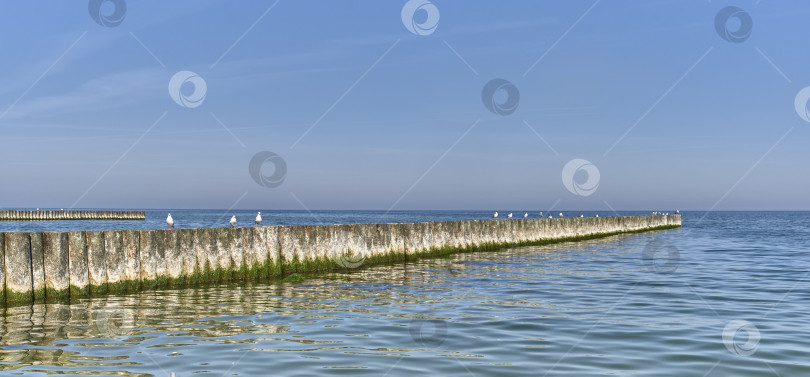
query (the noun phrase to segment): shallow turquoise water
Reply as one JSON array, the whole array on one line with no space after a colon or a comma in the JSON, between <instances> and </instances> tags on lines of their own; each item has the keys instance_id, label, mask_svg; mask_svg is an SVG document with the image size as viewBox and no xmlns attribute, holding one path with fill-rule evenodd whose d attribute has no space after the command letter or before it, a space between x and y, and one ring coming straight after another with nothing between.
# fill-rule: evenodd
<instances>
[{"instance_id":1,"label":"shallow turquoise water","mask_svg":"<svg viewBox=\"0 0 810 377\"><path fill-rule=\"evenodd\" d=\"M806 315L810 302L810 212L738 213L685 213L683 229L619 236L596 240L477 253L312 277L299 284L279 282L224 285L143 293L87 300L71 304L7 308L0 330L0 368L3 374L18 373L25 375L64 374L214 376L231 375L459 375L482 376L519 375L576 376L607 375L679 376L794 376L810 374L810 330Z\"/></svg>"}]
</instances>

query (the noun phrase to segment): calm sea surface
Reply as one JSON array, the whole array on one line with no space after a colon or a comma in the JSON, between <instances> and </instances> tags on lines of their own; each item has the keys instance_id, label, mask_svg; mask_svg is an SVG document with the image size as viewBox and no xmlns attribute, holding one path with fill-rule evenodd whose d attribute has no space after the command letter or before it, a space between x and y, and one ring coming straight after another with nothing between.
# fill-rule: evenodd
<instances>
[{"instance_id":1,"label":"calm sea surface","mask_svg":"<svg viewBox=\"0 0 810 377\"><path fill-rule=\"evenodd\" d=\"M141 229L162 229L167 227L166 220L168 213L172 214L176 228L201 228L228 227L231 216L237 216L237 227L257 226L254 221L259 210L262 217L262 226L273 225L311 225L334 224L389 223L466 220L487 220L492 219L493 212L489 211L334 211L271 210L256 209L254 210L144 210L146 219L137 221L42 221L10 222L0 221L0 232L23 231L109 230ZM560 212L568 217L589 216L613 216L646 215L652 213L647 211L601 212L556 210L551 213L544 212L544 216L552 215L557 218ZM499 211L499 219L506 218L508 213L512 212L515 218L522 218L526 210L515 210L514 211ZM531 211L528 218L539 218L540 211ZM24 210L34 210L32 207Z\"/></svg>"},{"instance_id":2,"label":"calm sea surface","mask_svg":"<svg viewBox=\"0 0 810 377\"><path fill-rule=\"evenodd\" d=\"M451 257L307 277L303 283L270 282L208 286L88 299L70 303L5 308L0 329L0 374L44 375L63 374L186 376L329 375L591 376L602 375L681 376L810 376L810 212L717 212L709 214L684 212L682 229L618 236L590 241L455 255ZM262 212L266 224L298 224L417 221L489 218L485 212L365 212ZM2 231L39 227L47 229L163 228L166 211L149 212L147 222L73 223L2 223ZM180 227L223 226L232 212L171 211ZM234 211L242 225L253 219L256 211Z\"/></svg>"}]
</instances>

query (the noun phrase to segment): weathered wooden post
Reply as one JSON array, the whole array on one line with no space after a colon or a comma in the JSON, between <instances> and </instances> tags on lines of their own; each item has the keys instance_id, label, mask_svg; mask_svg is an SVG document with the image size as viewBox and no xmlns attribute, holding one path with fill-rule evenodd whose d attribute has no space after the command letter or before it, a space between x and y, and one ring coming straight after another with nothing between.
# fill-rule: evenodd
<instances>
[{"instance_id":1,"label":"weathered wooden post","mask_svg":"<svg viewBox=\"0 0 810 377\"><path fill-rule=\"evenodd\" d=\"M216 278L220 281L231 279L231 273L230 240L228 228L215 228L216 238L217 266L218 272Z\"/></svg>"},{"instance_id":2,"label":"weathered wooden post","mask_svg":"<svg viewBox=\"0 0 810 377\"><path fill-rule=\"evenodd\" d=\"M123 231L104 231L104 245L105 257L106 279L108 289L112 292L117 293L126 292L126 287L123 281L125 274L126 264L125 253L123 245Z\"/></svg>"},{"instance_id":3,"label":"weathered wooden post","mask_svg":"<svg viewBox=\"0 0 810 377\"><path fill-rule=\"evenodd\" d=\"M46 296L48 300L68 297L70 284L69 273L69 235L65 232L48 232L44 234L44 273Z\"/></svg>"},{"instance_id":4,"label":"weathered wooden post","mask_svg":"<svg viewBox=\"0 0 810 377\"><path fill-rule=\"evenodd\" d=\"M141 261L139 245L140 241L140 235L138 231L130 230L126 230L122 232L122 236L124 261L125 266L122 278L126 286L126 290L131 292L140 288L140 263Z\"/></svg>"},{"instance_id":5,"label":"weathered wooden post","mask_svg":"<svg viewBox=\"0 0 810 377\"><path fill-rule=\"evenodd\" d=\"M30 240L32 275L32 291L35 302L42 303L45 301L46 286L45 285L44 254L43 234L39 232L28 233Z\"/></svg>"},{"instance_id":6,"label":"weathered wooden post","mask_svg":"<svg viewBox=\"0 0 810 377\"><path fill-rule=\"evenodd\" d=\"M235 280L243 280L246 276L246 267L244 263L244 248L243 250L244 241L242 234L241 228L227 228L229 235L229 239L230 245L229 252L231 260L232 271L231 278Z\"/></svg>"},{"instance_id":7,"label":"weathered wooden post","mask_svg":"<svg viewBox=\"0 0 810 377\"><path fill-rule=\"evenodd\" d=\"M104 233L100 231L86 231L88 266L90 282L90 292L92 295L103 294L107 292L107 273L105 251Z\"/></svg>"},{"instance_id":8,"label":"weathered wooden post","mask_svg":"<svg viewBox=\"0 0 810 377\"><path fill-rule=\"evenodd\" d=\"M11 303L30 303L33 301L32 284L32 273L30 239L28 233L15 232L5 234L5 253L4 258L6 290L6 302Z\"/></svg>"},{"instance_id":9,"label":"weathered wooden post","mask_svg":"<svg viewBox=\"0 0 810 377\"><path fill-rule=\"evenodd\" d=\"M85 232L79 231L68 232L68 263L70 291L70 297L75 298L84 297L89 295L89 272L86 243L86 236Z\"/></svg>"},{"instance_id":10,"label":"weathered wooden post","mask_svg":"<svg viewBox=\"0 0 810 377\"><path fill-rule=\"evenodd\" d=\"M138 231L140 268L140 279L142 289L152 289L156 286L158 277L156 268L157 262L157 258L155 230L143 230Z\"/></svg>"},{"instance_id":11,"label":"weathered wooden post","mask_svg":"<svg viewBox=\"0 0 810 377\"><path fill-rule=\"evenodd\" d=\"M196 248L200 246L196 244L194 234L194 229L178 229L179 251L182 258L182 267L181 274L184 284L189 284L196 283L198 278L195 274L197 265L197 255Z\"/></svg>"}]
</instances>

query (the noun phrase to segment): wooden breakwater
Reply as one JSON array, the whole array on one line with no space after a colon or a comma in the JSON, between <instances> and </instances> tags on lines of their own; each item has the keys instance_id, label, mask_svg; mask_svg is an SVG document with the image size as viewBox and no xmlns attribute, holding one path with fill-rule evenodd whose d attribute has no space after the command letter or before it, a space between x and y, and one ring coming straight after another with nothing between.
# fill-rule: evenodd
<instances>
[{"instance_id":1,"label":"wooden breakwater","mask_svg":"<svg viewBox=\"0 0 810 377\"><path fill-rule=\"evenodd\" d=\"M108 293L139 291L162 286L279 277L289 273L353 268L432 255L589 238L632 232L680 227L680 215L616 217L453 221L445 222L299 226L270 226L235 228L47 232L18 232L0 233L0 280L3 284L0 302L11 305Z\"/></svg>"},{"instance_id":2,"label":"wooden breakwater","mask_svg":"<svg viewBox=\"0 0 810 377\"><path fill-rule=\"evenodd\" d=\"M72 210L65 211L47 210L0 210L0 221L41 221L64 220L145 220L145 215L144 211L94 211Z\"/></svg>"}]
</instances>

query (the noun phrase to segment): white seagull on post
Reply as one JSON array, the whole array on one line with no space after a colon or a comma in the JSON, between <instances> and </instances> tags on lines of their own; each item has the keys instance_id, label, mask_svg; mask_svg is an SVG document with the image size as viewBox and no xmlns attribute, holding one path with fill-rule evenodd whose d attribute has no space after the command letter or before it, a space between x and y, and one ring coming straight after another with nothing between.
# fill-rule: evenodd
<instances>
[{"instance_id":1,"label":"white seagull on post","mask_svg":"<svg viewBox=\"0 0 810 377\"><path fill-rule=\"evenodd\" d=\"M511 214L510 212L507 216L507 218L512 218L513 216L512 212Z\"/></svg>"},{"instance_id":2,"label":"white seagull on post","mask_svg":"<svg viewBox=\"0 0 810 377\"><path fill-rule=\"evenodd\" d=\"M524 213L524 217L523 215L524 219L528 218L528 213Z\"/></svg>"},{"instance_id":3,"label":"white seagull on post","mask_svg":"<svg viewBox=\"0 0 810 377\"><path fill-rule=\"evenodd\" d=\"M498 212L496 211L493 215L492 217L495 218L499 217L498 216Z\"/></svg>"},{"instance_id":4,"label":"white seagull on post","mask_svg":"<svg viewBox=\"0 0 810 377\"><path fill-rule=\"evenodd\" d=\"M258 213L255 219L255 222L257 225L261 223L262 221L261 212L258 212Z\"/></svg>"},{"instance_id":5,"label":"white seagull on post","mask_svg":"<svg viewBox=\"0 0 810 377\"><path fill-rule=\"evenodd\" d=\"M563 213L559 213L559 217L562 218L563 217Z\"/></svg>"},{"instance_id":6,"label":"white seagull on post","mask_svg":"<svg viewBox=\"0 0 810 377\"><path fill-rule=\"evenodd\" d=\"M229 224L230 222L231 227L234 227L235 226L237 221L235 215L233 215L232 218L231 217Z\"/></svg>"},{"instance_id":7,"label":"white seagull on post","mask_svg":"<svg viewBox=\"0 0 810 377\"><path fill-rule=\"evenodd\" d=\"M166 220L167 224L169 228L173 228L174 226L174 221L170 213L169 213Z\"/></svg>"}]
</instances>

